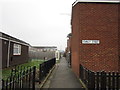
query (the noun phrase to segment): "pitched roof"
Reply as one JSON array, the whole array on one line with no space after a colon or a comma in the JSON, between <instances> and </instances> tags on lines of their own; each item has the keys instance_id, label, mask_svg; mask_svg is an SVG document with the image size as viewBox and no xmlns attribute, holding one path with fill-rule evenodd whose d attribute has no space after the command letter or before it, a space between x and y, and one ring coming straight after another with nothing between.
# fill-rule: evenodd
<instances>
[{"instance_id":1,"label":"pitched roof","mask_svg":"<svg viewBox=\"0 0 120 90\"><path fill-rule=\"evenodd\" d=\"M30 44L27 43L21 40L11 36L2 32L0 32L0 37L1 39L10 40L14 42L15 42L25 45L29 46Z\"/></svg>"}]
</instances>

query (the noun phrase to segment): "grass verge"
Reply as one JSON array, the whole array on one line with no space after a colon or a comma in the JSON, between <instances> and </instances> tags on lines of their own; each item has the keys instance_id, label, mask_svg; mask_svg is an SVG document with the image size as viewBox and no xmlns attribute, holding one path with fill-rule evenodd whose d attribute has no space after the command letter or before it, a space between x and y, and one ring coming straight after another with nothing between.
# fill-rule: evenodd
<instances>
[{"instance_id":1,"label":"grass verge","mask_svg":"<svg viewBox=\"0 0 120 90\"><path fill-rule=\"evenodd\" d=\"M45 60L34 59L30 61L29 61L26 63L15 66L18 67L24 67L22 68L26 67L31 66L29 67L36 66L37 70L39 68L39 64L43 63L44 61ZM8 68L2 69L2 79L5 80L11 75L11 69L15 67L13 66L14 67L10 67Z\"/></svg>"}]
</instances>

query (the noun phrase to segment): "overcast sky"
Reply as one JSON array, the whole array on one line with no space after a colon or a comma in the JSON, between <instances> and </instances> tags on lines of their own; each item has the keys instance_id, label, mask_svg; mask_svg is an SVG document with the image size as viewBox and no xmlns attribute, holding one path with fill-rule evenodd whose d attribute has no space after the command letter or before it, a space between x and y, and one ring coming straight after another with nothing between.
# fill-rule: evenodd
<instances>
[{"instance_id":1,"label":"overcast sky","mask_svg":"<svg viewBox=\"0 0 120 90\"><path fill-rule=\"evenodd\" d=\"M15 37L24 41L25 41L31 45L36 46L57 46L59 50L60 49L64 49L66 47L67 41L67 34L71 32L71 27L70 23L71 17L71 13L72 3L76 0L0 0L0 31Z\"/></svg>"}]
</instances>

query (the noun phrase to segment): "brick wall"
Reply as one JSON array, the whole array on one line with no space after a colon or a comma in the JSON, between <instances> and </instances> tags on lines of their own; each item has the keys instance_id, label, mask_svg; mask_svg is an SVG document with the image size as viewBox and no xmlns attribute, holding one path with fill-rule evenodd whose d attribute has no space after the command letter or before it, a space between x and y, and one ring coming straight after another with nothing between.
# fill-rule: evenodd
<instances>
[{"instance_id":1,"label":"brick wall","mask_svg":"<svg viewBox=\"0 0 120 90\"><path fill-rule=\"evenodd\" d=\"M78 64L82 64L85 67L93 71L103 71L101 70L110 71L118 71L120 66L119 65L120 61L119 59L120 55L119 44L119 28L118 28L120 25L119 21L120 15L119 16L120 11L118 7L119 7L119 4L92 3L79 3L74 6L73 5L72 16L72 56L72 63L73 69L79 76L78 69ZM100 40L100 44L93 45L91 44L85 45L87 44L82 44L82 40Z\"/></svg>"},{"instance_id":2,"label":"brick wall","mask_svg":"<svg viewBox=\"0 0 120 90\"><path fill-rule=\"evenodd\" d=\"M120 37L120 5L119 3L118 12L119 10L118 15L118 24L119 22L118 27L118 37ZM119 53L118 51L119 55L120 55L120 40L118 40L119 44L119 50L118 48ZM120 71L120 56L119 57L119 73Z\"/></svg>"},{"instance_id":3,"label":"brick wall","mask_svg":"<svg viewBox=\"0 0 120 90\"><path fill-rule=\"evenodd\" d=\"M68 42L71 40L67 39L67 53L69 51L69 47L70 43Z\"/></svg>"},{"instance_id":4,"label":"brick wall","mask_svg":"<svg viewBox=\"0 0 120 90\"><path fill-rule=\"evenodd\" d=\"M80 49L79 44L79 26L78 28L79 24L79 21L77 15L78 17L79 5L76 5L76 6L72 8L72 24L71 22L72 26L72 36L71 41L72 39L71 43L71 47L72 53L71 58L72 60L71 61L72 65L71 66L73 70L78 77L79 73L79 47Z\"/></svg>"},{"instance_id":5,"label":"brick wall","mask_svg":"<svg viewBox=\"0 0 120 90\"><path fill-rule=\"evenodd\" d=\"M67 38L67 51L69 52L71 48L71 38L70 36L68 40Z\"/></svg>"}]
</instances>

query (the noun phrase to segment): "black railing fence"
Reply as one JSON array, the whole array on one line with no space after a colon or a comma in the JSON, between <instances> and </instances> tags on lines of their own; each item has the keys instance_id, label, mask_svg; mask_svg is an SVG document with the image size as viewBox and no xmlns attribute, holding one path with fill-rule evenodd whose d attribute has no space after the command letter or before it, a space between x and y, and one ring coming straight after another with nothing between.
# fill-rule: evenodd
<instances>
[{"instance_id":1,"label":"black railing fence","mask_svg":"<svg viewBox=\"0 0 120 90\"><path fill-rule=\"evenodd\" d=\"M99 72L95 72L91 71L86 68L84 68L81 64L80 66L80 78L86 86L88 89L89 90L120 90L120 73L116 72L104 72L106 71Z\"/></svg>"},{"instance_id":2,"label":"black railing fence","mask_svg":"<svg viewBox=\"0 0 120 90\"><path fill-rule=\"evenodd\" d=\"M12 68L11 76L6 79L7 80L2 80L2 90L11 90L22 89L26 88L29 89L30 88L34 90L35 88L35 77L36 67L35 66L33 67L27 67L24 71L21 66L19 70L18 68L16 69L15 67L14 71Z\"/></svg>"},{"instance_id":3,"label":"black railing fence","mask_svg":"<svg viewBox=\"0 0 120 90\"><path fill-rule=\"evenodd\" d=\"M15 65L14 69L11 70L11 73L10 78L9 76L6 80L2 80L2 90L11 90L22 89L20 90L25 89L30 89L35 90L35 82L37 81L41 82L42 79L47 75L51 68L55 65L56 61L55 57L54 59L49 60L41 64L40 64L39 68L38 72L39 70L39 76L37 77L36 73L37 74L36 66L31 67L29 66L30 67L20 66L21 67L17 66L17 68ZM38 77L39 80L37 80Z\"/></svg>"},{"instance_id":4,"label":"black railing fence","mask_svg":"<svg viewBox=\"0 0 120 90\"><path fill-rule=\"evenodd\" d=\"M40 63L39 70L39 81L43 81L41 80L45 78L44 77L48 74L51 69L55 64L56 62L56 58L54 58L52 59L47 61L41 64Z\"/></svg>"}]
</instances>

